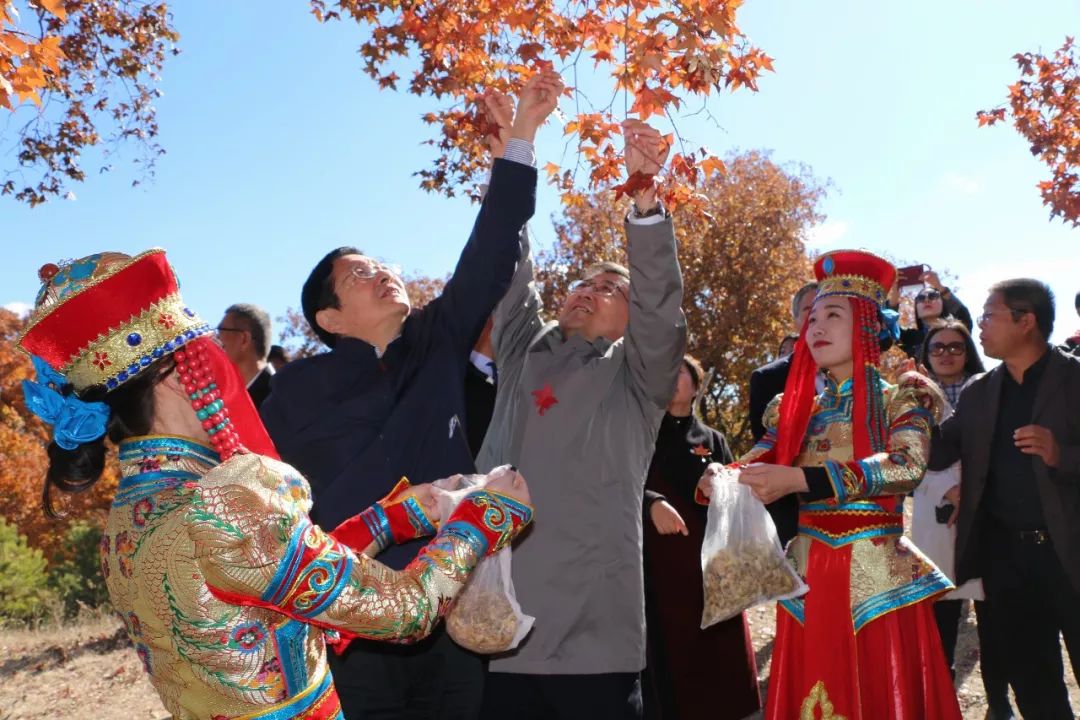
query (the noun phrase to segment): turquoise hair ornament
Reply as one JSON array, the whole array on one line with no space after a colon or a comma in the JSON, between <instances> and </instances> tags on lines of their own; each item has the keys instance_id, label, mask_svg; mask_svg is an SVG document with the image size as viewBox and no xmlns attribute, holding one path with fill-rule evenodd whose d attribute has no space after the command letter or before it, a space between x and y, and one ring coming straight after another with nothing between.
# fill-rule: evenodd
<instances>
[{"instance_id":1,"label":"turquoise hair ornament","mask_svg":"<svg viewBox=\"0 0 1080 720\"><path fill-rule=\"evenodd\" d=\"M67 381L38 356L31 356L37 375L36 381L24 380L22 386L27 408L45 422L53 426L53 439L59 447L70 451L82 444L95 441L103 437L107 429L110 413L109 406L101 402L85 402L72 393L63 394Z\"/></svg>"}]
</instances>

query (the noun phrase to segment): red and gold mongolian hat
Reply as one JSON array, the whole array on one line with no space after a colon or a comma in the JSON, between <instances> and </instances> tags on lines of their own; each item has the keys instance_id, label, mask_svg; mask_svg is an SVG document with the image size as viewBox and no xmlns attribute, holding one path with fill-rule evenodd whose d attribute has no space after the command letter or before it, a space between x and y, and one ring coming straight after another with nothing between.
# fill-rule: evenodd
<instances>
[{"instance_id":1,"label":"red and gold mongolian hat","mask_svg":"<svg viewBox=\"0 0 1080 720\"><path fill-rule=\"evenodd\" d=\"M169 355L174 356L176 373L212 445L224 459L241 448L276 457L276 451L249 397L242 377L214 338L211 329L181 298L178 279L161 249L152 249L133 257L117 252L102 252L75 261L44 265L38 272L43 283L27 326L17 345L33 357L39 381L23 383L29 407L54 427L54 441L67 450L103 436L110 412L106 404L98 401L84 402L78 397L91 390L113 391Z\"/></svg>"},{"instance_id":2,"label":"red and gold mongolian hat","mask_svg":"<svg viewBox=\"0 0 1080 720\"><path fill-rule=\"evenodd\" d=\"M853 444L858 457L865 457L884 448L887 434L879 368L881 338L886 334L897 337L896 313L886 308L887 295L897 275L894 266L883 258L863 250L840 250L824 254L815 262L814 271L820 287L815 299L843 295L851 300L853 319L852 353L853 357ZM772 461L789 465L798 454L813 409L816 392L815 381L818 370L806 341L805 325L795 346L780 408L780 416Z\"/></svg>"},{"instance_id":3,"label":"red and gold mongolian hat","mask_svg":"<svg viewBox=\"0 0 1080 720\"><path fill-rule=\"evenodd\" d=\"M162 250L153 249L133 257L115 252L100 253L69 263L43 266L38 274L43 284L27 327L19 341L20 348L41 358L68 381L77 393L97 385L113 390L159 359L213 329L184 304L179 292L179 283Z\"/></svg>"},{"instance_id":4,"label":"red and gold mongolian hat","mask_svg":"<svg viewBox=\"0 0 1080 720\"><path fill-rule=\"evenodd\" d=\"M897 274L893 265L883 258L862 250L840 250L823 255L815 262L814 269L816 278L819 282L818 298L839 295L866 299L879 307L883 307Z\"/></svg>"}]
</instances>

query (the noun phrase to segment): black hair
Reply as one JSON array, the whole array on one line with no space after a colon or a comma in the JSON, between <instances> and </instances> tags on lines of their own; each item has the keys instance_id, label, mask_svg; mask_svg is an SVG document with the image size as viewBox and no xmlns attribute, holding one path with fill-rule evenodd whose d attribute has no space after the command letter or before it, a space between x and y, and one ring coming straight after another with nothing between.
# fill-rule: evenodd
<instances>
[{"instance_id":1,"label":"black hair","mask_svg":"<svg viewBox=\"0 0 1080 720\"><path fill-rule=\"evenodd\" d=\"M99 480L104 469L106 454L105 438L116 444L128 438L148 434L153 423L155 408L153 388L174 370L175 364L174 358L170 355L155 362L134 378L124 383L114 390L106 392L104 386L94 386L78 394L81 399L88 402L104 402L111 408L106 437L80 445L73 450L67 450L51 441L47 449L49 464L42 493L42 505L47 517L56 518L60 516L52 502L50 490L54 487L67 493L80 493L89 489ZM64 394L71 394L70 385Z\"/></svg>"},{"instance_id":2,"label":"black hair","mask_svg":"<svg viewBox=\"0 0 1080 720\"><path fill-rule=\"evenodd\" d=\"M1037 326L1045 342L1052 335L1055 317L1054 295L1049 286L1039 280L1027 278L1020 278L1001 281L992 286L990 291L1001 295L1005 305L1014 311L1014 322L1018 312L1029 312L1035 316Z\"/></svg>"},{"instance_id":3,"label":"black hair","mask_svg":"<svg viewBox=\"0 0 1080 720\"><path fill-rule=\"evenodd\" d=\"M793 334L789 333L789 334L784 335L778 347L777 357L782 357L783 355L782 351L785 344L789 342L796 342L799 338L799 334Z\"/></svg>"},{"instance_id":4,"label":"black hair","mask_svg":"<svg viewBox=\"0 0 1080 720\"><path fill-rule=\"evenodd\" d=\"M269 342L272 331L272 326L269 314L262 308L254 304L238 303L228 307L225 312L226 316L231 315L241 319L247 325L246 329L251 335L256 355L261 360L266 360L270 349Z\"/></svg>"},{"instance_id":5,"label":"black hair","mask_svg":"<svg viewBox=\"0 0 1080 720\"><path fill-rule=\"evenodd\" d=\"M280 345L274 344L276 345L271 345L267 357L268 360L280 360L287 363L289 360L288 356L284 348Z\"/></svg>"},{"instance_id":6,"label":"black hair","mask_svg":"<svg viewBox=\"0 0 1080 720\"><path fill-rule=\"evenodd\" d=\"M935 335L945 330L952 330L962 335L965 348L965 358L964 371L967 377L980 373L985 372L985 368L980 357L970 332L964 323L958 320L950 319L932 327L928 332L919 351L919 363L933 374L932 366L930 362L930 345Z\"/></svg>"},{"instance_id":7,"label":"black hair","mask_svg":"<svg viewBox=\"0 0 1080 720\"><path fill-rule=\"evenodd\" d=\"M302 288L301 305L304 316L312 330L323 343L332 349L336 344L337 336L323 329L316 320L316 314L323 309L341 307L333 283L333 265L338 258L353 254L362 254L360 250L351 246L343 246L335 249L325 255L316 265L309 275Z\"/></svg>"}]
</instances>

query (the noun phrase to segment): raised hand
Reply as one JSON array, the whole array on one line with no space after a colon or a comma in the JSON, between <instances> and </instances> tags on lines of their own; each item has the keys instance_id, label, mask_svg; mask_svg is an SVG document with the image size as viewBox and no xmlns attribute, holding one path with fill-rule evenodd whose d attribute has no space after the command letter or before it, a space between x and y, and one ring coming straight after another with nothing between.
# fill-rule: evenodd
<instances>
[{"instance_id":1,"label":"raised hand","mask_svg":"<svg viewBox=\"0 0 1080 720\"><path fill-rule=\"evenodd\" d=\"M553 70L541 70L529 79L519 94L517 112L511 127L511 137L533 142L537 130L554 110L563 91L564 85L559 74Z\"/></svg>"},{"instance_id":2,"label":"raised hand","mask_svg":"<svg viewBox=\"0 0 1080 720\"><path fill-rule=\"evenodd\" d=\"M487 138L488 143L493 159L502 157L506 142L510 136L511 129L514 119L514 102L509 96L501 92L489 89L483 96L483 109L486 119L493 125L497 125L499 129L498 134L490 133Z\"/></svg>"},{"instance_id":3,"label":"raised hand","mask_svg":"<svg viewBox=\"0 0 1080 720\"><path fill-rule=\"evenodd\" d=\"M933 270L929 270L920 276L920 281L941 292L945 289L944 288L937 273Z\"/></svg>"},{"instance_id":4,"label":"raised hand","mask_svg":"<svg viewBox=\"0 0 1080 720\"><path fill-rule=\"evenodd\" d=\"M646 176L655 176L660 170L666 161L670 147L668 143L658 131L642 121L628 118L622 124L625 143L624 158L628 175L631 179L637 173ZM633 200L639 211L644 211L656 206L656 188L650 185L646 188L633 190Z\"/></svg>"}]
</instances>

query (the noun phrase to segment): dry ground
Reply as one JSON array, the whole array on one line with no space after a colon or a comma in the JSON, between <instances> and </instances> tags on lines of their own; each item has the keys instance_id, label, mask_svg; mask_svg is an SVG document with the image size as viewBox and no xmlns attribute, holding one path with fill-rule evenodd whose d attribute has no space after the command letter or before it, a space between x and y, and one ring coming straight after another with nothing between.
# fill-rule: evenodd
<instances>
[{"instance_id":1,"label":"dry ground","mask_svg":"<svg viewBox=\"0 0 1080 720\"><path fill-rule=\"evenodd\" d=\"M56 720L165 720L168 716L149 683L117 619L106 616L86 620L61 629L32 631L14 630L0 632L0 720L25 720L41 718ZM985 712L978 663L978 650L973 613L969 613L962 629L957 653L959 693L965 719L982 720ZM762 606L749 612L762 678L767 677L774 631L774 610ZM1071 672L1066 672L1074 707L1080 710L1080 692Z\"/></svg>"}]
</instances>

